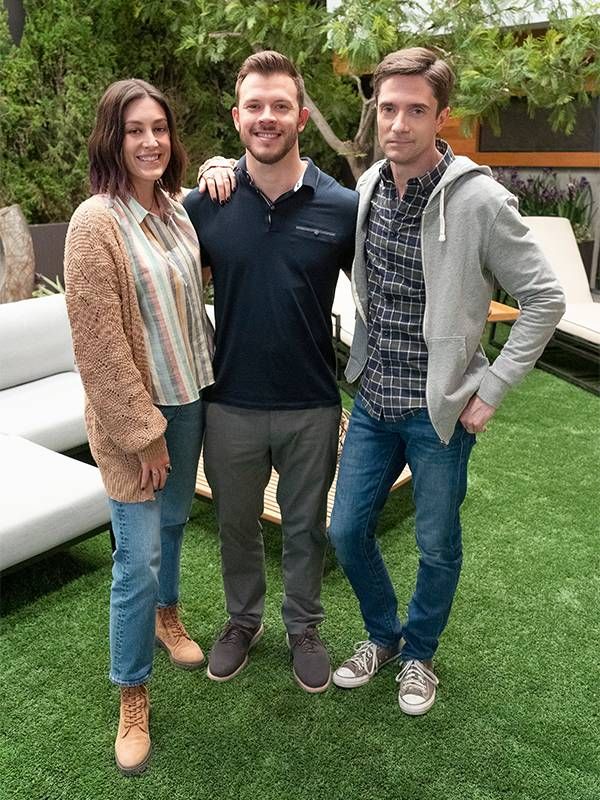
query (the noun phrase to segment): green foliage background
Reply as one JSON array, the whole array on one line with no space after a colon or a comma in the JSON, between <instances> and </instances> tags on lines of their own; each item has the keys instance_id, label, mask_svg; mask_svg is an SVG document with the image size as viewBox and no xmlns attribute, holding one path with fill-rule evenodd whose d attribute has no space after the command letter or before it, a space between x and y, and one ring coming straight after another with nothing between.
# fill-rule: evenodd
<instances>
[{"instance_id":1,"label":"green foliage background","mask_svg":"<svg viewBox=\"0 0 600 800\"><path fill-rule=\"evenodd\" d=\"M20 47L11 45L6 14L0 4L0 206L18 202L30 222L65 221L87 193L87 139L92 127L96 103L107 85L120 78L138 76L158 85L171 98L191 161L186 184L193 185L197 165L212 154L238 155L241 147L230 117L236 71L242 60L255 49L275 48L291 56L302 72L309 93L338 143L328 146L312 121L302 136L302 150L337 178L349 184L352 180L344 154L359 158L362 170L372 161L370 125L360 126L370 101L362 93L358 74L369 71L385 53L407 45L433 46L453 65L458 77L452 106L466 126L480 118L498 130L501 110L515 93L525 97L532 116L537 108L551 108L550 123L568 133L574 127L576 103L587 104L600 85L600 5L598 0L574 0L570 4L571 19L563 19L562 0L543 0L551 16L550 29L542 36L523 35L518 29L505 29L507 3L502 0L429 0L426 14L420 0L346 0L334 14L328 15L323 2L306 0L25 0L26 24ZM336 75L332 69L334 53L347 65L348 75ZM521 0L534 10L542 0Z\"/></svg>"},{"instance_id":2,"label":"green foliage background","mask_svg":"<svg viewBox=\"0 0 600 800\"><path fill-rule=\"evenodd\" d=\"M190 54L178 51L180 36L176 3L164 4L162 14L145 14L136 4L119 0L34 0L25 3L27 21L19 48L10 39L5 10L0 10L0 206L19 203L30 223L68 220L73 210L88 194L86 142L93 124L96 105L105 88L114 80L136 76L150 81L167 93L175 108L179 129L190 158L187 183L193 185L197 165L211 154L237 155L241 148L229 113L239 59L200 63ZM322 168L339 176L342 162L324 143L312 125L304 134L303 150L317 160ZM343 102L339 107L349 118L350 112Z\"/></svg>"}]
</instances>

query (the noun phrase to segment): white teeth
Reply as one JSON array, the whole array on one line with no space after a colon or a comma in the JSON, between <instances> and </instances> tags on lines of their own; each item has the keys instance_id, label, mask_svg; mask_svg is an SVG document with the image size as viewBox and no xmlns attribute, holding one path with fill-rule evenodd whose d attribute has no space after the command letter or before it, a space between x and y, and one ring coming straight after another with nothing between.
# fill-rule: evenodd
<instances>
[{"instance_id":1,"label":"white teeth","mask_svg":"<svg viewBox=\"0 0 600 800\"><path fill-rule=\"evenodd\" d=\"M149 162L154 162L159 160L159 155L154 155L150 156L138 156L137 158L142 161Z\"/></svg>"}]
</instances>

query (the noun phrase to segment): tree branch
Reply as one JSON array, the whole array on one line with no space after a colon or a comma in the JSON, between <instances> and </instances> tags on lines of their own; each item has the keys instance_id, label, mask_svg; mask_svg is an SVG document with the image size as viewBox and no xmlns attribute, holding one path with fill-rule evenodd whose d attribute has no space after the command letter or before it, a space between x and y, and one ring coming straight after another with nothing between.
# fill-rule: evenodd
<instances>
[{"instance_id":1,"label":"tree branch","mask_svg":"<svg viewBox=\"0 0 600 800\"><path fill-rule=\"evenodd\" d=\"M313 121L328 145L340 155L346 155L352 151L352 147L348 141L342 141L335 133L308 93L305 92L305 105L309 108L311 117Z\"/></svg>"},{"instance_id":2,"label":"tree branch","mask_svg":"<svg viewBox=\"0 0 600 800\"><path fill-rule=\"evenodd\" d=\"M349 141L342 141L334 132L308 93L305 92L305 103L309 110L314 123L328 145L339 155L346 159L355 179L358 179L364 170L364 168L361 163L362 159L357 156L354 143Z\"/></svg>"},{"instance_id":3,"label":"tree branch","mask_svg":"<svg viewBox=\"0 0 600 800\"><path fill-rule=\"evenodd\" d=\"M376 111L376 107L374 98L372 98L363 105L363 110L361 114L361 119L358 130L354 140L359 149L366 149L367 144L371 142L373 124Z\"/></svg>"}]
</instances>

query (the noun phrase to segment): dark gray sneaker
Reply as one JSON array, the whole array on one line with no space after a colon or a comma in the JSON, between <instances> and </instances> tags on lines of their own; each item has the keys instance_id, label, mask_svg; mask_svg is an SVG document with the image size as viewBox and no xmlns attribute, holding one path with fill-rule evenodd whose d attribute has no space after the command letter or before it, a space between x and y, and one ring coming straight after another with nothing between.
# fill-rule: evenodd
<instances>
[{"instance_id":1,"label":"dark gray sneaker","mask_svg":"<svg viewBox=\"0 0 600 800\"><path fill-rule=\"evenodd\" d=\"M287 642L292 654L293 666L293 674L296 681L303 689L310 693L317 693L324 692L329 686L331 682L331 671L328 653L319 636L317 629L309 626L302 634L287 634Z\"/></svg>"},{"instance_id":2,"label":"dark gray sneaker","mask_svg":"<svg viewBox=\"0 0 600 800\"><path fill-rule=\"evenodd\" d=\"M398 699L401 710L406 714L412 716L425 714L432 706L436 697L436 688L439 682L433 671L431 661L421 661L413 659L404 662L401 670L395 679L399 684L399 690Z\"/></svg>"},{"instance_id":3,"label":"dark gray sneaker","mask_svg":"<svg viewBox=\"0 0 600 800\"><path fill-rule=\"evenodd\" d=\"M213 646L209 655L209 662L207 672L209 678L216 681L225 681L234 677L248 664L248 652L259 640L264 632L264 627L261 623L257 628L247 628L233 623L229 621Z\"/></svg>"},{"instance_id":4,"label":"dark gray sneaker","mask_svg":"<svg viewBox=\"0 0 600 800\"><path fill-rule=\"evenodd\" d=\"M398 658L398 647L392 648L386 648L367 640L355 644L355 654L342 663L333 674L333 681L335 685L344 688L354 688L368 683L375 674L386 664Z\"/></svg>"}]
</instances>

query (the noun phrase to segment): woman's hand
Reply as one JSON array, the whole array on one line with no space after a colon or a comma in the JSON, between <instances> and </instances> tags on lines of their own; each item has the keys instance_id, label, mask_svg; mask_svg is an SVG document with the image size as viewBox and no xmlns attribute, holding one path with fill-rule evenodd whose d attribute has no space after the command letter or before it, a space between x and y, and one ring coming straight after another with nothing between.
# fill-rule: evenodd
<instances>
[{"instance_id":1,"label":"woman's hand","mask_svg":"<svg viewBox=\"0 0 600 800\"><path fill-rule=\"evenodd\" d=\"M171 470L169 456L158 456L147 461L141 460L140 483L140 489L144 490L150 482L155 491L162 490L166 483L167 477Z\"/></svg>"},{"instance_id":2,"label":"woman's hand","mask_svg":"<svg viewBox=\"0 0 600 800\"><path fill-rule=\"evenodd\" d=\"M199 192L202 193L208 190L209 195L212 201L218 202L222 205L228 202L237 185L235 175L233 168L236 162L231 160L220 157L214 157L205 162L200 168L198 174L198 179Z\"/></svg>"}]
</instances>

